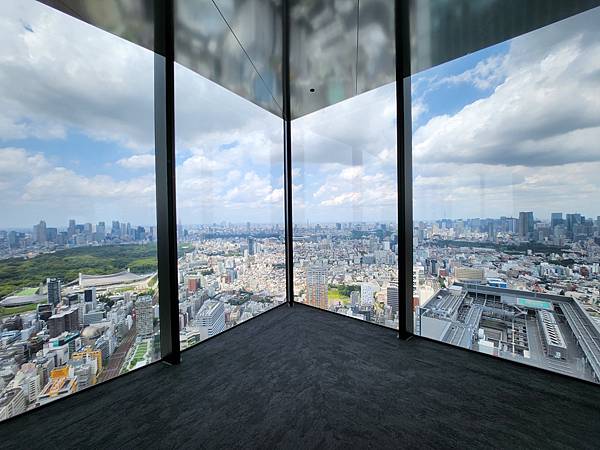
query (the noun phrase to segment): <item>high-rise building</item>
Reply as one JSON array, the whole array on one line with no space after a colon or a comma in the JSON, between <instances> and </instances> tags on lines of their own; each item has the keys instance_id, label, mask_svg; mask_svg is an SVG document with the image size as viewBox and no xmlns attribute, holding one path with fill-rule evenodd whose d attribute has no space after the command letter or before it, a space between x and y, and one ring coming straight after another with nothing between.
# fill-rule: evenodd
<instances>
[{"instance_id":1,"label":"high-rise building","mask_svg":"<svg viewBox=\"0 0 600 450\"><path fill-rule=\"evenodd\" d=\"M363 282L361 285L361 305L372 305L375 299L375 295L379 288L375 283L367 282Z\"/></svg>"},{"instance_id":2,"label":"high-rise building","mask_svg":"<svg viewBox=\"0 0 600 450\"><path fill-rule=\"evenodd\" d=\"M519 236L524 239L530 239L534 230L534 221L533 212L519 212Z\"/></svg>"},{"instance_id":3,"label":"high-rise building","mask_svg":"<svg viewBox=\"0 0 600 450\"><path fill-rule=\"evenodd\" d=\"M36 224L33 228L33 237L34 241L39 243L42 244L47 242L47 235L46 222L42 219L37 226Z\"/></svg>"},{"instance_id":4,"label":"high-rise building","mask_svg":"<svg viewBox=\"0 0 600 450\"><path fill-rule=\"evenodd\" d=\"M573 213L575 214L566 214L566 221L567 231L571 236L573 232L575 227L575 226L582 223L582 218L581 214L577 213Z\"/></svg>"},{"instance_id":5,"label":"high-rise building","mask_svg":"<svg viewBox=\"0 0 600 450\"><path fill-rule=\"evenodd\" d=\"M106 235L106 227L105 222L101 221L103 222L98 222L96 229L95 240L99 242L103 241L105 239Z\"/></svg>"},{"instance_id":6,"label":"high-rise building","mask_svg":"<svg viewBox=\"0 0 600 450\"><path fill-rule=\"evenodd\" d=\"M97 304L96 287L92 287L84 290L84 300L86 307L86 312L88 312L96 309Z\"/></svg>"},{"instance_id":7,"label":"high-rise building","mask_svg":"<svg viewBox=\"0 0 600 450\"><path fill-rule=\"evenodd\" d=\"M223 302L212 300L208 300L201 307L196 316L196 326L200 329L201 339L205 339L216 335L225 330L225 311Z\"/></svg>"},{"instance_id":8,"label":"high-rise building","mask_svg":"<svg viewBox=\"0 0 600 450\"><path fill-rule=\"evenodd\" d=\"M47 293L48 303L54 306L58 305L61 301L61 281L56 278L47 278Z\"/></svg>"},{"instance_id":9,"label":"high-rise building","mask_svg":"<svg viewBox=\"0 0 600 450\"><path fill-rule=\"evenodd\" d=\"M255 241L253 237L248 237L248 254L249 256L253 256L255 253Z\"/></svg>"},{"instance_id":10,"label":"high-rise building","mask_svg":"<svg viewBox=\"0 0 600 450\"><path fill-rule=\"evenodd\" d=\"M551 213L551 227L553 228L558 225L562 224L563 220L563 213Z\"/></svg>"},{"instance_id":11,"label":"high-rise building","mask_svg":"<svg viewBox=\"0 0 600 450\"><path fill-rule=\"evenodd\" d=\"M112 221L111 233L112 237L121 237L121 233L120 222L118 221Z\"/></svg>"},{"instance_id":12,"label":"high-rise building","mask_svg":"<svg viewBox=\"0 0 600 450\"><path fill-rule=\"evenodd\" d=\"M70 219L69 222L67 233L69 238L73 236L76 232L76 222L74 219Z\"/></svg>"},{"instance_id":13,"label":"high-rise building","mask_svg":"<svg viewBox=\"0 0 600 450\"><path fill-rule=\"evenodd\" d=\"M327 267L320 265L316 265L308 268L306 274L306 303L309 305L318 307L324 309L328 308L328 296L327 273Z\"/></svg>"},{"instance_id":14,"label":"high-rise building","mask_svg":"<svg viewBox=\"0 0 600 450\"><path fill-rule=\"evenodd\" d=\"M153 336L153 319L152 296L141 296L135 301L136 317L136 323L137 335L140 337L147 338Z\"/></svg>"},{"instance_id":15,"label":"high-rise building","mask_svg":"<svg viewBox=\"0 0 600 450\"><path fill-rule=\"evenodd\" d=\"M58 232L57 228L53 227L48 227L50 228L46 228L46 238L47 242L51 242L56 243L57 241L58 236Z\"/></svg>"},{"instance_id":16,"label":"high-rise building","mask_svg":"<svg viewBox=\"0 0 600 450\"><path fill-rule=\"evenodd\" d=\"M391 308L392 312L392 316L394 316L398 313L399 307L399 299L398 282L391 282L387 288L387 305Z\"/></svg>"},{"instance_id":17,"label":"high-rise building","mask_svg":"<svg viewBox=\"0 0 600 450\"><path fill-rule=\"evenodd\" d=\"M48 330L51 338L57 337L66 331L77 331L79 328L79 315L78 308L72 308L68 310L63 310L52 315L47 321Z\"/></svg>"}]
</instances>

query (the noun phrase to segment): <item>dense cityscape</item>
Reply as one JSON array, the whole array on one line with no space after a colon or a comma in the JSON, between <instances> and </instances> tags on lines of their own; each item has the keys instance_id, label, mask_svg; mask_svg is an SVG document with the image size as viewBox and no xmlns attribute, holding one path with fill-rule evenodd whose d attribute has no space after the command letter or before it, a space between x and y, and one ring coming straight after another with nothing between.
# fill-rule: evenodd
<instances>
[{"instance_id":1,"label":"dense cityscape","mask_svg":"<svg viewBox=\"0 0 600 450\"><path fill-rule=\"evenodd\" d=\"M470 348L592 380L598 381L596 355L600 325L600 216L593 220L580 214L553 213L546 221L529 212L521 212L518 218L452 219L414 222L413 304L416 333ZM59 257L71 249L150 249L150 264L135 272L128 267L109 273L81 273L69 280L48 272L43 281L22 286L0 300L2 309L0 361L0 419L4 419L147 364L160 358L157 274L155 268L155 229L113 221L109 230L102 221L95 226L70 221L64 230L47 227L43 220L28 231L0 231L0 246L5 263L21 260L34 261L47 253ZM179 318L182 350L285 302L285 250L282 225L219 224L179 227ZM296 301L397 329L399 307L396 224L387 223L325 223L294 226L294 283Z\"/></svg>"},{"instance_id":2,"label":"dense cityscape","mask_svg":"<svg viewBox=\"0 0 600 450\"><path fill-rule=\"evenodd\" d=\"M414 244L413 297L416 333L457 345L600 383L600 217L588 218L580 214L553 213L545 219L535 216L533 211L520 212L518 218L504 217L497 219L449 219L415 222L413 237Z\"/></svg>"},{"instance_id":3,"label":"dense cityscape","mask_svg":"<svg viewBox=\"0 0 600 450\"><path fill-rule=\"evenodd\" d=\"M116 273L90 274L80 273L73 279L61 279L50 273L39 284L33 281L0 299L2 311L0 329L0 421L32 408L66 396L95 384L144 365L159 358L157 283L156 272L136 274L124 268ZM71 219L65 230L49 227L43 219L29 231L0 231L1 266L3 284L10 284L12 263L25 260L35 263L41 255L54 255L60 260L67 250L106 247L111 249L118 245L119 250L132 251L155 240L155 228L133 227L128 223L113 221L110 230L100 221L94 228L90 223L78 224ZM42 274L49 269L37 266L37 270ZM82 258L95 258L99 255L85 254ZM82 256L68 256L63 259L77 258Z\"/></svg>"},{"instance_id":4,"label":"dense cityscape","mask_svg":"<svg viewBox=\"0 0 600 450\"><path fill-rule=\"evenodd\" d=\"M155 270L137 274L124 267L116 273L89 274L81 273L74 279L64 279L48 275L41 284L23 287L0 300L2 311L0 366L0 417L4 419L147 364L159 358L159 326L157 276ZM179 227L180 342L184 349L285 302L285 258L282 227L278 225L224 224ZM358 318L397 328L398 305L395 226L383 224L336 224L296 227L296 300ZM4 251L16 261L15 255L35 262L35 256L50 253L59 256L68 248L107 248L131 249L152 242L155 237L155 228L133 227L115 221L108 232L102 221L94 227L70 222L65 232L50 228L42 221L29 231L3 231L1 235Z\"/></svg>"}]
</instances>

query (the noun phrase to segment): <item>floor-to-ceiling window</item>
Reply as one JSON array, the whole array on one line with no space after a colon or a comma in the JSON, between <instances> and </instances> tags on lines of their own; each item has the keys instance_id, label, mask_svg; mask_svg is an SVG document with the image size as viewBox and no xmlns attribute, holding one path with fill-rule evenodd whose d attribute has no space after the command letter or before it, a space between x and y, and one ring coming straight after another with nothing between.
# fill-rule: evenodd
<instances>
[{"instance_id":1,"label":"floor-to-ceiling window","mask_svg":"<svg viewBox=\"0 0 600 450\"><path fill-rule=\"evenodd\" d=\"M297 301L359 319L391 327L398 328L397 202L396 111L396 84L392 83L294 120L292 126L294 241L294 288Z\"/></svg>"},{"instance_id":2,"label":"floor-to-ceiling window","mask_svg":"<svg viewBox=\"0 0 600 450\"><path fill-rule=\"evenodd\" d=\"M3 1L0 22L0 262L0 419L5 419L145 365L159 358L155 207L153 99L153 53L32 0Z\"/></svg>"},{"instance_id":3,"label":"floor-to-ceiling window","mask_svg":"<svg viewBox=\"0 0 600 450\"><path fill-rule=\"evenodd\" d=\"M280 52L281 46L277 36L281 21L275 2L240 2L238 10L228 3L178 1L176 5L177 29L175 74L178 246L180 348L184 349L233 327L285 302L286 282L285 271L283 160L283 123L282 118L255 103L268 103L279 115L281 100L276 98L276 82L281 65L275 54L271 59L257 50ZM253 28L250 16L265 22L261 30ZM232 91L254 98L253 103ZM211 80L217 80L232 89L228 90ZM188 35L195 35L196 42L188 40Z\"/></svg>"},{"instance_id":4,"label":"floor-to-ceiling window","mask_svg":"<svg viewBox=\"0 0 600 450\"><path fill-rule=\"evenodd\" d=\"M249 319L285 301L285 257L283 215L283 172L282 123L281 119L182 66L176 65L177 199L179 258L179 291L181 346L185 348Z\"/></svg>"},{"instance_id":5,"label":"floor-to-ceiling window","mask_svg":"<svg viewBox=\"0 0 600 450\"><path fill-rule=\"evenodd\" d=\"M591 10L426 70L412 76L412 142L414 213L414 332L452 344L588 380L600 380L600 208L600 152L597 143L600 138L600 8ZM416 14L415 28L429 26L425 16Z\"/></svg>"}]
</instances>

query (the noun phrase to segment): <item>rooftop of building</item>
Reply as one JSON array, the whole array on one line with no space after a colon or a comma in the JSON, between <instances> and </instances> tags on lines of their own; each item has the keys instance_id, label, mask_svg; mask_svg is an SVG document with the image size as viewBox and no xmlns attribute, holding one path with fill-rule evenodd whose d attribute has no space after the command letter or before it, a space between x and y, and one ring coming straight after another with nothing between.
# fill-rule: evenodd
<instances>
[{"instance_id":1,"label":"rooftop of building","mask_svg":"<svg viewBox=\"0 0 600 450\"><path fill-rule=\"evenodd\" d=\"M424 305L420 308L416 325L418 333L462 347L476 350L487 342L490 337L497 342L497 355L584 378L590 380L600 380L600 329L580 303L571 297L501 288L475 284L466 284L456 283L448 288L442 288ZM505 346L511 347L505 339L515 339L515 320L521 321L523 345L526 353L516 355L513 347L511 352L502 351L499 347L501 340ZM546 355L545 343L561 341L566 348L566 356L563 355L564 362L559 364L556 359ZM527 319L528 315L540 314L551 313L546 320L556 322L551 331L533 324ZM481 329L486 337L478 337Z\"/></svg>"}]
</instances>

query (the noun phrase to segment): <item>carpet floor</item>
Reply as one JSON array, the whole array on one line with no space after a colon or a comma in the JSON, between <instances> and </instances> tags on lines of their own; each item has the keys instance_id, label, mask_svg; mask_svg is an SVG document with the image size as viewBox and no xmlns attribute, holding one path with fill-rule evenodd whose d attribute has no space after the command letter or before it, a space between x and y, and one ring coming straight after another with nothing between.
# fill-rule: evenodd
<instances>
[{"instance_id":1,"label":"carpet floor","mask_svg":"<svg viewBox=\"0 0 600 450\"><path fill-rule=\"evenodd\" d=\"M279 307L183 353L183 362L177 366L156 364L0 424L0 448L296 448L301 449L324 448L591 448L600 448L600 387L418 338L400 342L396 332L301 305Z\"/></svg>"}]
</instances>

